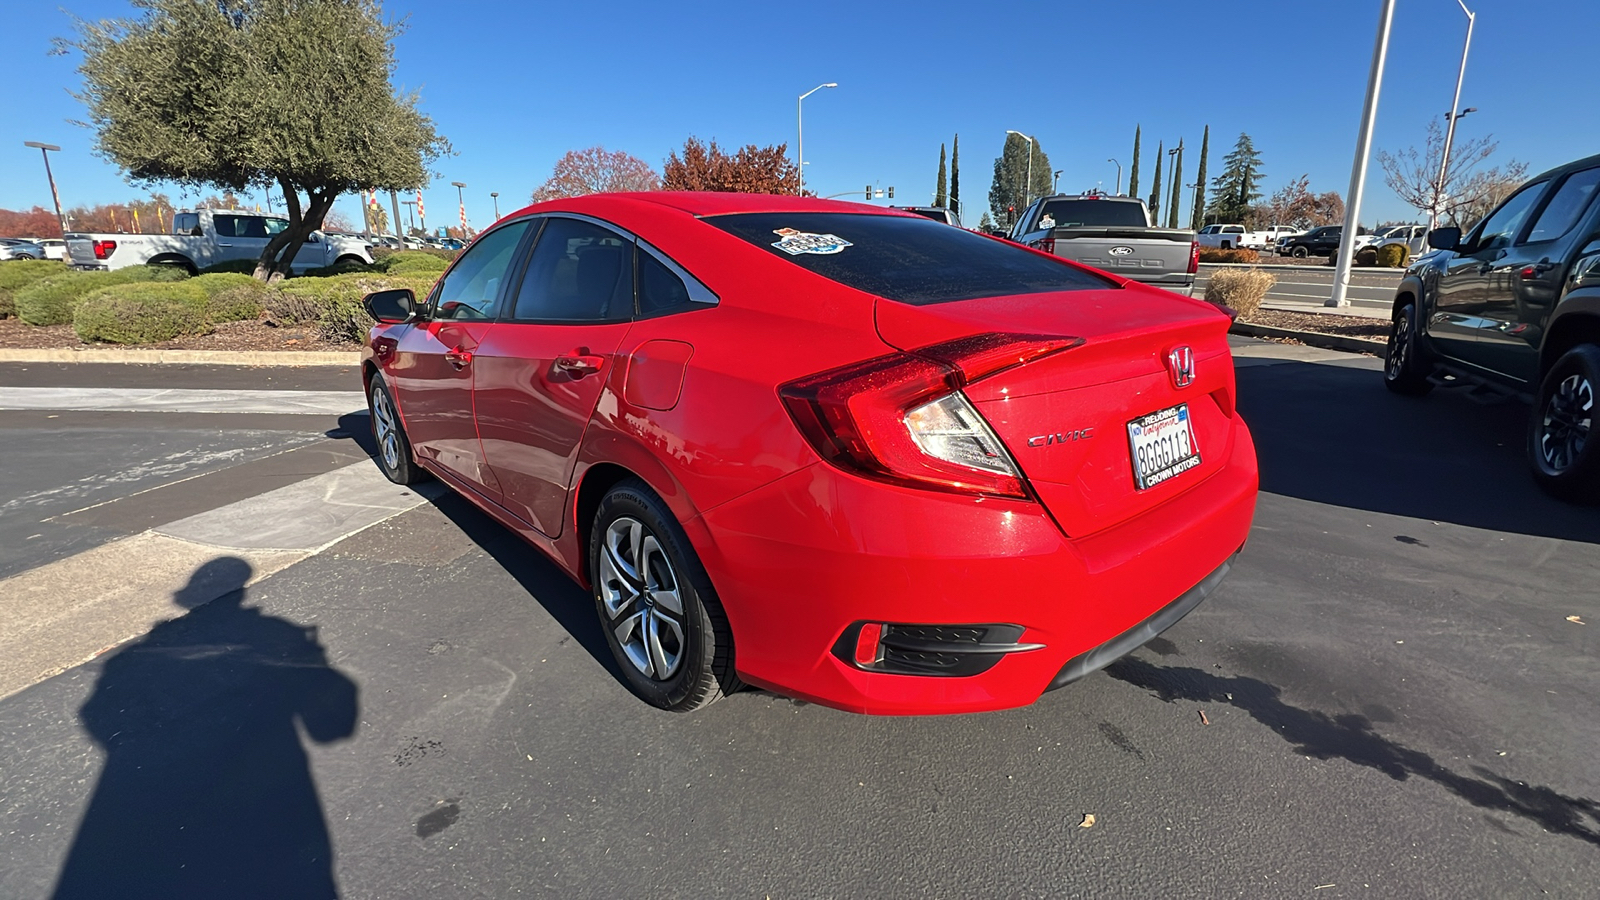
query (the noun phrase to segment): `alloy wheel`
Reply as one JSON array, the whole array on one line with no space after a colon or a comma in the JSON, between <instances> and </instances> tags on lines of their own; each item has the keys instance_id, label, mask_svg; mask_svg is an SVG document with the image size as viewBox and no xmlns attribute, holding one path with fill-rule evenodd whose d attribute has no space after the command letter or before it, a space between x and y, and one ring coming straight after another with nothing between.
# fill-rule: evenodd
<instances>
[{"instance_id":1,"label":"alloy wheel","mask_svg":"<svg viewBox=\"0 0 1600 900\"><path fill-rule=\"evenodd\" d=\"M1389 340L1386 374L1390 380L1398 379L1404 370L1410 348L1411 322L1409 316L1403 314L1395 317Z\"/></svg>"},{"instance_id":2,"label":"alloy wheel","mask_svg":"<svg viewBox=\"0 0 1600 900\"><path fill-rule=\"evenodd\" d=\"M610 523L605 530L600 551L599 592L611 630L628 661L642 674L658 682L670 680L681 668L686 647L684 609L680 581L656 535L639 520L623 515Z\"/></svg>"},{"instance_id":3,"label":"alloy wheel","mask_svg":"<svg viewBox=\"0 0 1600 900\"><path fill-rule=\"evenodd\" d=\"M393 407L386 392L381 385L375 384L371 387L370 398L377 440L385 467L391 471L397 470L400 462L399 431Z\"/></svg>"},{"instance_id":4,"label":"alloy wheel","mask_svg":"<svg viewBox=\"0 0 1600 900\"><path fill-rule=\"evenodd\" d=\"M1594 405L1594 386L1583 374L1573 374L1563 379L1546 402L1539 439L1539 448L1545 463L1551 471L1559 473L1567 469L1579 458L1590 435Z\"/></svg>"}]
</instances>

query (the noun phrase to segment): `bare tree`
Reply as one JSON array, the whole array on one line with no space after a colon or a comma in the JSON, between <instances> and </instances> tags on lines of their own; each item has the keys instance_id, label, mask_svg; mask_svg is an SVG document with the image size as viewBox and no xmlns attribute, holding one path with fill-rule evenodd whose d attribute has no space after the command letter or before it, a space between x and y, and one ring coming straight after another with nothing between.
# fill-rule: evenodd
<instances>
[{"instance_id":1,"label":"bare tree","mask_svg":"<svg viewBox=\"0 0 1600 900\"><path fill-rule=\"evenodd\" d=\"M645 161L621 151L607 151L602 147L596 146L582 150L569 151L555 164L552 176L532 192L532 201L536 202L603 192L651 191L661 188L657 173Z\"/></svg>"},{"instance_id":2,"label":"bare tree","mask_svg":"<svg viewBox=\"0 0 1600 900\"><path fill-rule=\"evenodd\" d=\"M1252 207L1252 219L1258 226L1276 224L1305 229L1342 222L1345 208L1342 198L1337 192L1313 193L1309 191L1309 176L1302 175L1272 195L1264 202Z\"/></svg>"},{"instance_id":3,"label":"bare tree","mask_svg":"<svg viewBox=\"0 0 1600 900\"><path fill-rule=\"evenodd\" d=\"M1455 224L1474 221L1504 198L1509 191L1526 177L1527 165L1514 159L1501 166L1477 170L1497 150L1498 142L1490 135L1453 144L1447 171L1439 178L1444 141L1443 131L1436 121L1430 121L1425 146L1419 151L1415 146L1391 154L1386 150L1379 153L1379 162L1384 171L1385 183L1399 198L1434 220L1443 220Z\"/></svg>"}]
</instances>

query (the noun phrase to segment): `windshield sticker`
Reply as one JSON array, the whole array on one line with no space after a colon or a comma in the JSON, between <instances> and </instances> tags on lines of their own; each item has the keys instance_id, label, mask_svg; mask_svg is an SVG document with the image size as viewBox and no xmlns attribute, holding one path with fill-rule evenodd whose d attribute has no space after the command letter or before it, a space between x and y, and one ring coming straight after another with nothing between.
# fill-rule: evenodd
<instances>
[{"instance_id":1,"label":"windshield sticker","mask_svg":"<svg viewBox=\"0 0 1600 900\"><path fill-rule=\"evenodd\" d=\"M772 232L780 236L780 240L770 245L791 255L810 254L828 255L836 254L853 244L833 234L822 234L802 232L791 228L780 228Z\"/></svg>"}]
</instances>

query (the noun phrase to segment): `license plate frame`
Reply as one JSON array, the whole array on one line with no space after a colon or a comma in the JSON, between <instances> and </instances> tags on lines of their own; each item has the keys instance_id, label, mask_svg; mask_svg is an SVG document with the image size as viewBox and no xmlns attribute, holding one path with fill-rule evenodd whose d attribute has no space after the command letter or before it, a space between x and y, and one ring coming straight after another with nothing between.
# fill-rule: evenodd
<instances>
[{"instance_id":1,"label":"license plate frame","mask_svg":"<svg viewBox=\"0 0 1600 900\"><path fill-rule=\"evenodd\" d=\"M1130 421L1126 424L1130 451L1130 466L1136 490L1144 491L1163 483L1201 464L1201 456L1187 402L1153 412Z\"/></svg>"}]
</instances>

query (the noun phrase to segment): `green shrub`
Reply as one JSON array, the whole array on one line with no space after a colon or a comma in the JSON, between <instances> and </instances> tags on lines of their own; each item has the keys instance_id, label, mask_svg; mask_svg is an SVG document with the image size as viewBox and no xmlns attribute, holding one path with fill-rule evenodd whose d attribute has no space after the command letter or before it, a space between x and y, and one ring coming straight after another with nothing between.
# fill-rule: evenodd
<instances>
[{"instance_id":1,"label":"green shrub","mask_svg":"<svg viewBox=\"0 0 1600 900\"><path fill-rule=\"evenodd\" d=\"M111 271L67 272L42 279L19 291L14 297L18 318L30 325L52 325L73 322L73 307L90 293L103 287L144 282L174 282L186 279L189 275L181 269L167 266L133 266Z\"/></svg>"},{"instance_id":2,"label":"green shrub","mask_svg":"<svg viewBox=\"0 0 1600 900\"><path fill-rule=\"evenodd\" d=\"M1389 268L1404 267L1407 263L1409 255L1409 248L1403 244L1397 243L1393 244L1387 244L1377 248L1377 265Z\"/></svg>"},{"instance_id":3,"label":"green shrub","mask_svg":"<svg viewBox=\"0 0 1600 900\"><path fill-rule=\"evenodd\" d=\"M211 330L205 311L207 299L204 289L192 284L132 283L98 288L77 303L73 315L74 330L83 341L125 344L148 344L188 335L205 334Z\"/></svg>"},{"instance_id":4,"label":"green shrub","mask_svg":"<svg viewBox=\"0 0 1600 900\"><path fill-rule=\"evenodd\" d=\"M45 278L70 272L65 263L54 260L11 260L0 264L0 318L6 318L16 314L14 299L15 293L32 284Z\"/></svg>"},{"instance_id":5,"label":"green shrub","mask_svg":"<svg viewBox=\"0 0 1600 900\"><path fill-rule=\"evenodd\" d=\"M1375 248L1369 246L1360 248L1355 254L1354 259L1354 265L1361 267L1372 267L1377 265L1378 261L1378 256Z\"/></svg>"},{"instance_id":6,"label":"green shrub","mask_svg":"<svg viewBox=\"0 0 1600 900\"><path fill-rule=\"evenodd\" d=\"M208 273L194 277L189 283L201 288L209 298L224 291L239 288L253 288L263 293L267 288L265 284L256 280L249 275L236 273Z\"/></svg>"},{"instance_id":7,"label":"green shrub","mask_svg":"<svg viewBox=\"0 0 1600 900\"><path fill-rule=\"evenodd\" d=\"M356 274L374 271L377 267L368 265L359 261L343 261L327 266L309 268L295 277L329 277L346 274Z\"/></svg>"},{"instance_id":8,"label":"green shrub","mask_svg":"<svg viewBox=\"0 0 1600 900\"><path fill-rule=\"evenodd\" d=\"M265 285L250 278L249 283L228 287L209 295L205 302L206 315L212 323L255 320L261 316L264 303L272 291Z\"/></svg>"},{"instance_id":9,"label":"green shrub","mask_svg":"<svg viewBox=\"0 0 1600 900\"><path fill-rule=\"evenodd\" d=\"M1204 297L1209 302L1229 307L1237 311L1243 318L1257 312L1266 293L1276 281L1276 277L1271 273L1258 268L1220 270L1213 273L1208 280Z\"/></svg>"},{"instance_id":10,"label":"green shrub","mask_svg":"<svg viewBox=\"0 0 1600 900\"><path fill-rule=\"evenodd\" d=\"M235 259L216 264L199 269L197 274L201 275L212 274L238 274L253 275L258 261L254 259Z\"/></svg>"},{"instance_id":11,"label":"green shrub","mask_svg":"<svg viewBox=\"0 0 1600 900\"><path fill-rule=\"evenodd\" d=\"M301 277L284 282L262 300L268 320L288 324L316 324L321 334L330 341L361 342L372 322L360 302L367 293L392 288L410 288L420 297L428 292L436 279L428 275L404 274L391 276L364 273L322 277Z\"/></svg>"},{"instance_id":12,"label":"green shrub","mask_svg":"<svg viewBox=\"0 0 1600 900\"><path fill-rule=\"evenodd\" d=\"M415 272L427 272L436 273L443 272L449 265L448 260L435 254L423 251L403 251L388 256L376 267L388 274L403 274Z\"/></svg>"},{"instance_id":13,"label":"green shrub","mask_svg":"<svg viewBox=\"0 0 1600 900\"><path fill-rule=\"evenodd\" d=\"M1209 263L1245 263L1254 264L1259 262L1260 258L1257 251L1250 249L1225 249L1202 247L1199 251L1199 261Z\"/></svg>"}]
</instances>

